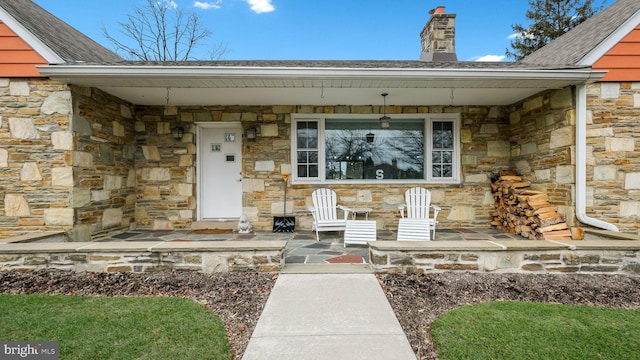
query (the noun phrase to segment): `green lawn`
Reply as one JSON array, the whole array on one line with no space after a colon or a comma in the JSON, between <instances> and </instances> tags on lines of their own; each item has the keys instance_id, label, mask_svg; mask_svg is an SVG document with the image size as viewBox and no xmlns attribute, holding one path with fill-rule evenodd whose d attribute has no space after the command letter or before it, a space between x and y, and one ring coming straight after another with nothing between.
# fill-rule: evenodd
<instances>
[{"instance_id":1,"label":"green lawn","mask_svg":"<svg viewBox=\"0 0 640 360\"><path fill-rule=\"evenodd\" d=\"M60 359L230 359L229 346L224 326L218 316L203 306L192 301L180 298L56 296L38 295L0 295L0 339L10 341L59 341Z\"/></svg>"},{"instance_id":2,"label":"green lawn","mask_svg":"<svg viewBox=\"0 0 640 360\"><path fill-rule=\"evenodd\" d=\"M432 335L439 359L504 359L614 359L619 360L640 358L640 310L626 310L555 304L547 304L520 302L490 302L468 306L451 311L435 321L432 326Z\"/></svg>"}]
</instances>

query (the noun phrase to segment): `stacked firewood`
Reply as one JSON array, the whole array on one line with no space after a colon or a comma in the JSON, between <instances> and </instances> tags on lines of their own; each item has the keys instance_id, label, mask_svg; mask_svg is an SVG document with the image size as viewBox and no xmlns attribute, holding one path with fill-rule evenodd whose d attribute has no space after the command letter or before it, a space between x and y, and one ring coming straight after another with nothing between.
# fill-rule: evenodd
<instances>
[{"instance_id":1,"label":"stacked firewood","mask_svg":"<svg viewBox=\"0 0 640 360\"><path fill-rule=\"evenodd\" d=\"M513 171L502 171L492 184L492 191L496 206L496 210L493 214L492 226L496 228L510 233L517 234L532 240L540 239L553 240L571 240L571 232L568 228L563 215L557 212L558 208L549 203L548 195L540 191L531 190L530 183L525 181Z\"/></svg>"}]
</instances>

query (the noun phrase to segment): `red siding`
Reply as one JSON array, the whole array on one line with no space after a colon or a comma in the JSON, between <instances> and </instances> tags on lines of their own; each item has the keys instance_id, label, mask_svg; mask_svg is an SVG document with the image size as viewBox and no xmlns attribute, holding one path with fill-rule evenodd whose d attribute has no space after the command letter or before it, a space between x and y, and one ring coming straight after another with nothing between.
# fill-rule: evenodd
<instances>
[{"instance_id":1,"label":"red siding","mask_svg":"<svg viewBox=\"0 0 640 360\"><path fill-rule=\"evenodd\" d=\"M47 65L46 60L41 56L11 30L4 23L0 23L0 77L41 77L35 65Z\"/></svg>"},{"instance_id":2,"label":"red siding","mask_svg":"<svg viewBox=\"0 0 640 360\"><path fill-rule=\"evenodd\" d=\"M639 25L604 55L593 65L593 70L606 70L610 71L605 76L602 81L640 81L640 25Z\"/></svg>"}]
</instances>

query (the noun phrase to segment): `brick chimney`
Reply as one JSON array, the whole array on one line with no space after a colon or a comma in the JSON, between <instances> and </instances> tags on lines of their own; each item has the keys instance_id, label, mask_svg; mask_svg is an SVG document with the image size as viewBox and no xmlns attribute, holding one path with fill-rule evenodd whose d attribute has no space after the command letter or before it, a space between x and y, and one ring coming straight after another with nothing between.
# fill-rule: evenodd
<instances>
[{"instance_id":1,"label":"brick chimney","mask_svg":"<svg viewBox=\"0 0 640 360\"><path fill-rule=\"evenodd\" d=\"M432 16L426 24L420 34L422 47L420 61L457 61L455 49L455 14L445 14L445 6L439 6L428 13Z\"/></svg>"}]
</instances>

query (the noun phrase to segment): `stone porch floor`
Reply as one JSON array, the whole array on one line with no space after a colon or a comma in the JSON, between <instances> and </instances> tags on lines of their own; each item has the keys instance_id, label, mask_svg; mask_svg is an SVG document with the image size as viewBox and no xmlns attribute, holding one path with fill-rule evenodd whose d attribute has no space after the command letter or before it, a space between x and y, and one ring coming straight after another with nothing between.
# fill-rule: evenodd
<instances>
[{"instance_id":1,"label":"stone porch floor","mask_svg":"<svg viewBox=\"0 0 640 360\"><path fill-rule=\"evenodd\" d=\"M315 231L298 231L291 233L276 233L265 231L258 231L250 234L224 233L203 233L207 230L179 230L165 231L143 230L132 230L100 239L99 242L118 241L148 241L152 242L163 241L247 241L251 240L270 241L287 241L285 252L285 264L322 264L369 263L369 248L365 245L349 245L345 248L343 243L342 232L320 232L320 242L316 241ZM436 230L436 241L466 241L483 240L487 241L502 240L527 240L519 236L503 232L499 230L491 229L445 228ZM378 241L396 241L396 231L378 229L377 234Z\"/></svg>"},{"instance_id":2,"label":"stone porch floor","mask_svg":"<svg viewBox=\"0 0 640 360\"><path fill-rule=\"evenodd\" d=\"M321 241L316 241L315 233L308 231L289 233L257 232L250 234L237 234L227 230L196 229L168 231L134 230L118 233L90 242L67 242L57 233L22 236L0 242L0 269L23 271L47 269L108 272L117 271L146 272L183 270L209 272L241 271L276 272L307 271L314 268L326 271L348 267L380 273L413 273L455 271L473 272L576 273L640 274L640 239L629 234L625 239L597 238L611 234L606 233L576 241L532 240L490 229L451 228L439 229L435 241L397 241L394 231L378 230L377 241L362 245L350 245L344 248L342 232L321 233Z\"/></svg>"}]
</instances>

